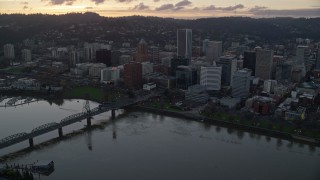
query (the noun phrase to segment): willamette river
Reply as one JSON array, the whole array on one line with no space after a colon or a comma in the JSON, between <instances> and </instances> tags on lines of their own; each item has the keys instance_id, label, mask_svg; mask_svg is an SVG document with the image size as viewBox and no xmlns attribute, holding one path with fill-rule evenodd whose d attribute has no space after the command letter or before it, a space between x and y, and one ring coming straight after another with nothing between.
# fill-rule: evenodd
<instances>
[{"instance_id":1,"label":"willamette river","mask_svg":"<svg viewBox=\"0 0 320 180\"><path fill-rule=\"evenodd\" d=\"M124 179L151 180L158 179L187 180L213 179L222 180L264 180L277 179L282 180L286 179L295 180L320 180L320 148L249 133L226 128L218 127L197 122L145 112L125 112L119 109L114 123L110 123L110 111L93 118L93 124L101 124L98 128L78 134L63 140L46 145L27 153L22 153L12 160L7 161L8 164L18 163L27 164L37 161L51 160L55 161L55 171L49 176L41 176L40 179L69 180L119 180ZM51 122L58 122L66 116L82 111L83 100L65 100L61 106L42 101L12 108L0 108L0 139L19 132L29 132L38 126ZM0 150L0 156L28 147L28 141ZM35 145L53 138L58 137L58 130L53 132L34 138ZM65 134L82 129L86 124L86 120L63 128ZM91 109L99 105L91 102Z\"/></svg>"}]
</instances>

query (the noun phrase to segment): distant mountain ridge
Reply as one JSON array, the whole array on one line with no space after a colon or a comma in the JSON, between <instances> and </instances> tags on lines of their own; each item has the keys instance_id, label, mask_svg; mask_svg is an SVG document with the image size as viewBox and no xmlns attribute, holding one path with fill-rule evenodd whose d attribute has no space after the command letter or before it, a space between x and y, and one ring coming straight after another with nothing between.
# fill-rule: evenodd
<instances>
[{"instance_id":1,"label":"distant mountain ridge","mask_svg":"<svg viewBox=\"0 0 320 180\"><path fill-rule=\"evenodd\" d=\"M94 27L100 27L113 30L119 33L125 33L125 30L139 31L152 28L149 33L154 33L153 36L158 34L154 32L158 29L173 31L178 28L188 28L209 33L226 34L246 34L254 36L258 36L270 40L275 40L291 38L308 38L320 40L320 18L269 18L257 19L246 17L232 17L206 18L191 20L186 20L155 17L132 16L124 17L117 17L113 18L109 17L103 17L95 13L88 12L86 13L75 13L60 15L32 14L33 15L13 14L0 14L0 44L18 42L22 40L54 29L59 30L72 25L87 24L87 28Z\"/></svg>"}]
</instances>

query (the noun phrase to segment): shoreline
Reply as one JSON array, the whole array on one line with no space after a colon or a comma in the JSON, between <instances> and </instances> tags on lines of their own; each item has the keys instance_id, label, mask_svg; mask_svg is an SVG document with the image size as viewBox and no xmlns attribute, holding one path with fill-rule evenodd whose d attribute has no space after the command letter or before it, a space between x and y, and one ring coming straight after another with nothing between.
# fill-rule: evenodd
<instances>
[{"instance_id":1,"label":"shoreline","mask_svg":"<svg viewBox=\"0 0 320 180\"><path fill-rule=\"evenodd\" d=\"M267 136L277 138L279 138L290 141L294 141L300 143L312 145L319 147L320 147L320 140L318 139L288 133L262 128L257 127L253 126L245 125L237 123L224 121L215 119L211 119L200 115L197 115L186 112L179 112L167 110L148 107L137 105L135 106L130 108L134 109L147 111L155 113L158 113L171 116L174 117L178 117L188 119L194 121L205 123L208 123L213 125L225 127L229 127L240 130L248 132L250 132Z\"/></svg>"}]
</instances>

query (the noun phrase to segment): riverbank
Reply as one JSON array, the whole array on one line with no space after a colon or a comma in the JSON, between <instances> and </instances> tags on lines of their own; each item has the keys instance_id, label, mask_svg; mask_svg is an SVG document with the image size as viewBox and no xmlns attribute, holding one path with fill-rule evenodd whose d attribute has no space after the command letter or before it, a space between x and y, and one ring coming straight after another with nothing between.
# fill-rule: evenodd
<instances>
[{"instance_id":1,"label":"riverbank","mask_svg":"<svg viewBox=\"0 0 320 180\"><path fill-rule=\"evenodd\" d=\"M264 128L236 123L234 122L223 121L215 119L212 119L207 117L192 113L183 111L183 112L169 110L153 108L139 105L137 105L133 107L135 109L147 111L155 113L159 113L163 115L166 115L174 117L178 117L187 119L200 122L207 123L214 125L225 127L233 128L245 131L263 135L278 138L284 139L289 141L293 141L297 142L311 145L318 146L320 147L320 140L318 139L302 136L294 134L287 133Z\"/></svg>"}]
</instances>

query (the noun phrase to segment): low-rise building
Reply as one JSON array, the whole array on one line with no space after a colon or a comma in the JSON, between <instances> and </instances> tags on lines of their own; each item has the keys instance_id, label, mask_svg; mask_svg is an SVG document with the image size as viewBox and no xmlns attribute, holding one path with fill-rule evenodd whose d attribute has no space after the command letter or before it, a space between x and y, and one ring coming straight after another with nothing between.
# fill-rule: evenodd
<instances>
[{"instance_id":1,"label":"low-rise building","mask_svg":"<svg viewBox=\"0 0 320 180\"><path fill-rule=\"evenodd\" d=\"M157 87L155 83L148 83L143 85L143 90L145 90L149 91L156 88Z\"/></svg>"}]
</instances>

